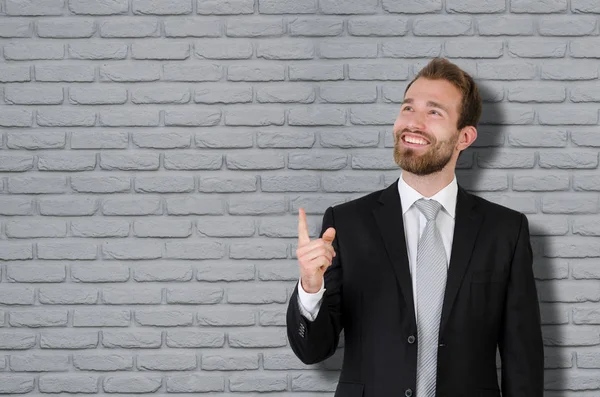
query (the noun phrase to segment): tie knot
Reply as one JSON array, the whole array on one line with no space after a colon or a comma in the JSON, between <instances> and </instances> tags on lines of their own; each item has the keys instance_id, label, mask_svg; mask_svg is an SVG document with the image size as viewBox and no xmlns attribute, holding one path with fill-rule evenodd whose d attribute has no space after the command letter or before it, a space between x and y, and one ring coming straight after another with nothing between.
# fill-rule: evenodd
<instances>
[{"instance_id":1,"label":"tie knot","mask_svg":"<svg viewBox=\"0 0 600 397\"><path fill-rule=\"evenodd\" d=\"M442 206L438 201L432 199L428 200L421 198L415 202L415 206L420 210L428 221L435 219L440 210Z\"/></svg>"}]
</instances>

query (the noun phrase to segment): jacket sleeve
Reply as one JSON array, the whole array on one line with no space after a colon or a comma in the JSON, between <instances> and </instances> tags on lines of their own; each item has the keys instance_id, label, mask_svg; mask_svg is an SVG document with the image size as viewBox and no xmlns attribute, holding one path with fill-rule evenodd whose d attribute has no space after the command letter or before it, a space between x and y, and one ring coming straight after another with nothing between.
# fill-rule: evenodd
<instances>
[{"instance_id":1,"label":"jacket sleeve","mask_svg":"<svg viewBox=\"0 0 600 397\"><path fill-rule=\"evenodd\" d=\"M338 346L340 333L343 328L343 321L341 304L342 298L342 257L339 247L339 232L336 228L336 236L332 243L336 253L332 261L332 265L328 267L324 274L325 293L318 313L314 321L308 321L301 313L299 307L298 282L289 301L286 316L287 335L292 349L296 356L305 364L311 364L323 361L334 354ZM335 227L333 208L329 207L325 212L319 237L330 227Z\"/></svg>"},{"instance_id":2,"label":"jacket sleeve","mask_svg":"<svg viewBox=\"0 0 600 397\"><path fill-rule=\"evenodd\" d=\"M502 397L543 397L544 357L539 304L532 266L532 251L529 232L528 221L525 215L521 214L521 222L515 250L512 259L499 341L499 348L502 365Z\"/></svg>"}]
</instances>

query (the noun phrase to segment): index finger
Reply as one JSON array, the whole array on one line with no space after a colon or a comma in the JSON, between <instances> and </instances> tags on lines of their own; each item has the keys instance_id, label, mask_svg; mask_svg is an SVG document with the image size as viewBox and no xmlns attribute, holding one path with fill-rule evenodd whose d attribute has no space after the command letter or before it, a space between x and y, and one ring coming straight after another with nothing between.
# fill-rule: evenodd
<instances>
[{"instance_id":1,"label":"index finger","mask_svg":"<svg viewBox=\"0 0 600 397\"><path fill-rule=\"evenodd\" d=\"M298 229L298 246L303 246L310 243L310 239L309 234L306 217L306 214L303 208L299 208Z\"/></svg>"}]
</instances>

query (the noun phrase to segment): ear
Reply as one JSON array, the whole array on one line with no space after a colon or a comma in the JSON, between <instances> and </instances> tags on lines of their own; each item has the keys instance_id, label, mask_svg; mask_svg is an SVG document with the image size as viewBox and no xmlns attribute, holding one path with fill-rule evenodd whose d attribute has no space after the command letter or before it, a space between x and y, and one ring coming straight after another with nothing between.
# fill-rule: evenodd
<instances>
[{"instance_id":1,"label":"ear","mask_svg":"<svg viewBox=\"0 0 600 397\"><path fill-rule=\"evenodd\" d=\"M477 136L477 129L473 126L466 126L459 131L459 139L457 143L457 148L462 151L467 148L476 140Z\"/></svg>"}]
</instances>

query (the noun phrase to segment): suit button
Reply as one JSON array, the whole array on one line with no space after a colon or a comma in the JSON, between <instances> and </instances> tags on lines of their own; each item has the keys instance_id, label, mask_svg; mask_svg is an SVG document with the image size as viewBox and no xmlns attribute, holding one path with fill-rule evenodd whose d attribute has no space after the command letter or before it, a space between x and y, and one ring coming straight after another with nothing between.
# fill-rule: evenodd
<instances>
[{"instance_id":1,"label":"suit button","mask_svg":"<svg viewBox=\"0 0 600 397\"><path fill-rule=\"evenodd\" d=\"M411 397L413 394L412 388L411 390L410 388L405 391L405 396L407 397Z\"/></svg>"},{"instance_id":2,"label":"suit button","mask_svg":"<svg viewBox=\"0 0 600 397\"><path fill-rule=\"evenodd\" d=\"M413 344L414 343L416 339L414 335L410 335L407 340L409 344Z\"/></svg>"}]
</instances>

